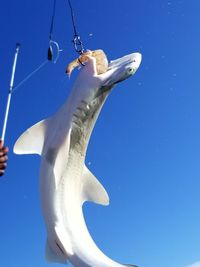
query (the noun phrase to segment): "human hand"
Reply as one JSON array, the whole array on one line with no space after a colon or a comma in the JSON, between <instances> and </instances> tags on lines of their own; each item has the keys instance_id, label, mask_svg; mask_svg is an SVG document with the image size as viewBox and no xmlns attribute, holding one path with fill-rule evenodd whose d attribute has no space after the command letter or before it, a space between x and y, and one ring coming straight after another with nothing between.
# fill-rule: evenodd
<instances>
[{"instance_id":1,"label":"human hand","mask_svg":"<svg viewBox=\"0 0 200 267\"><path fill-rule=\"evenodd\" d=\"M3 145L3 141L1 139L0 141L0 175L1 177L4 173L7 166L7 162L8 158L7 153L8 155L8 147L6 147Z\"/></svg>"}]
</instances>

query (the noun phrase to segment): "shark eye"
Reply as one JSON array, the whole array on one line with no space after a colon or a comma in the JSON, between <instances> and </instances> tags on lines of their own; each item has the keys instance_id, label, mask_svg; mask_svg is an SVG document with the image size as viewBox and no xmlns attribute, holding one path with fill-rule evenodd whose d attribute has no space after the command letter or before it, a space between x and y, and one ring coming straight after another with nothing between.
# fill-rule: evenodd
<instances>
[{"instance_id":1,"label":"shark eye","mask_svg":"<svg viewBox=\"0 0 200 267\"><path fill-rule=\"evenodd\" d=\"M128 73L131 73L135 70L133 68L128 68Z\"/></svg>"},{"instance_id":2,"label":"shark eye","mask_svg":"<svg viewBox=\"0 0 200 267\"><path fill-rule=\"evenodd\" d=\"M131 75L135 73L135 69L131 67L130 66L127 70L127 75Z\"/></svg>"}]
</instances>

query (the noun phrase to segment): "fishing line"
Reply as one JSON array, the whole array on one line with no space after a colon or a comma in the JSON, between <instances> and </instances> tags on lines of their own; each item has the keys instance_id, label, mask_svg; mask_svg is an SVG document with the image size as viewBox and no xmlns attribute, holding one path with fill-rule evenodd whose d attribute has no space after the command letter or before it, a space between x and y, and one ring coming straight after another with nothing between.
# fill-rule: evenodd
<instances>
[{"instance_id":1,"label":"fishing line","mask_svg":"<svg viewBox=\"0 0 200 267\"><path fill-rule=\"evenodd\" d=\"M49 39L52 40L53 29L54 25L55 14L56 8L56 0L54 0L53 9L51 21L50 30L49 35Z\"/></svg>"},{"instance_id":2,"label":"fishing line","mask_svg":"<svg viewBox=\"0 0 200 267\"><path fill-rule=\"evenodd\" d=\"M59 57L61 51L62 51L59 46L59 45L56 41L52 40L53 31L54 27L55 14L56 10L56 0L54 0L53 4L53 8L51 20L49 35L49 46L47 55L47 59L44 61L35 69L22 80L18 85L14 87L13 91L15 91L20 87L35 74L49 62L47 61L52 61L55 63L56 63ZM54 57L54 61L53 59Z\"/></svg>"},{"instance_id":3,"label":"fishing line","mask_svg":"<svg viewBox=\"0 0 200 267\"><path fill-rule=\"evenodd\" d=\"M62 51L59 47L59 43L54 40L53 39L53 34L55 19L56 11L56 7L57 1L55 0L53 2L53 7L51 21L49 35L49 46L47 54L47 58L49 61L53 61L55 64L58 59L59 55L59 53ZM74 32L74 36L72 41L74 46L74 48L77 53L82 54L84 51L83 43L79 34L78 33L75 21L75 17L73 8L70 0L68 0L68 4L70 8L70 9L72 24ZM56 55L55 58L54 56L54 51ZM54 58L54 60L52 59Z\"/></svg>"},{"instance_id":4,"label":"fishing line","mask_svg":"<svg viewBox=\"0 0 200 267\"><path fill-rule=\"evenodd\" d=\"M49 46L47 54L47 58L49 61L53 61L53 63L56 63L59 57L60 53L62 50L62 48L61 50L57 41L53 40L53 33L55 17L56 9L56 0L54 0L53 4L53 8L51 20L49 35Z\"/></svg>"},{"instance_id":5,"label":"fishing line","mask_svg":"<svg viewBox=\"0 0 200 267\"><path fill-rule=\"evenodd\" d=\"M47 59L44 61L35 69L29 74L18 84L13 88L13 91L15 91L19 88L28 80L35 74L45 66L48 62L48 61L52 61L55 63L56 63L59 57L61 51L62 51L59 46L58 42L57 42L52 39L53 33L54 25L56 10L56 0L54 0L53 4L53 8L51 20L49 35L49 45Z\"/></svg>"},{"instance_id":6,"label":"fishing line","mask_svg":"<svg viewBox=\"0 0 200 267\"><path fill-rule=\"evenodd\" d=\"M14 92L20 87L28 80L35 74L43 67L48 63L48 60L45 60L45 61L41 63L38 67L29 74L20 82L13 88L13 92Z\"/></svg>"},{"instance_id":7,"label":"fishing line","mask_svg":"<svg viewBox=\"0 0 200 267\"><path fill-rule=\"evenodd\" d=\"M74 37L72 41L74 45L74 48L77 53L82 54L84 52L83 41L82 43L81 38L79 34L78 33L75 22L75 18L73 8L70 0L68 0L68 3L70 8L72 23L74 31Z\"/></svg>"}]
</instances>

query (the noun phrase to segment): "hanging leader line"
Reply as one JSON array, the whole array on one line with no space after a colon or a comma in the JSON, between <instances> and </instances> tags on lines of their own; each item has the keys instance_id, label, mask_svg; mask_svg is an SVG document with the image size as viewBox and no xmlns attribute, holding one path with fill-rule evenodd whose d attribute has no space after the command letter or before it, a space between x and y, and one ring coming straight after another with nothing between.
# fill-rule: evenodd
<instances>
[{"instance_id":1,"label":"hanging leader line","mask_svg":"<svg viewBox=\"0 0 200 267\"><path fill-rule=\"evenodd\" d=\"M55 17L56 7L56 0L54 0L53 4L53 8L51 20L49 35L49 46L47 54L47 59L50 61L54 61L52 62L56 63L59 57L60 52L62 51L59 46L58 41L57 43L54 39L53 41L53 33Z\"/></svg>"},{"instance_id":2,"label":"hanging leader line","mask_svg":"<svg viewBox=\"0 0 200 267\"><path fill-rule=\"evenodd\" d=\"M83 42L82 44L81 38L77 31L77 29L75 23L75 18L74 13L71 2L72 1L68 0L68 3L70 8L72 23L74 31L74 36L73 40L74 48L77 53L82 54L84 51Z\"/></svg>"},{"instance_id":3,"label":"hanging leader line","mask_svg":"<svg viewBox=\"0 0 200 267\"><path fill-rule=\"evenodd\" d=\"M1 138L4 143L6 130L7 124L9 111L11 99L12 94L13 90L14 79L15 77L15 73L17 62L18 55L20 47L20 45L18 42L16 45L16 50L15 52L13 64L11 77L10 82L10 84L8 94L6 109L5 113L3 126Z\"/></svg>"},{"instance_id":4,"label":"hanging leader line","mask_svg":"<svg viewBox=\"0 0 200 267\"><path fill-rule=\"evenodd\" d=\"M35 74L43 68L49 61L54 61L52 62L56 63L59 57L60 52L62 51L59 47L58 43L52 39L53 33L55 16L56 8L56 0L54 0L51 21L49 35L49 45L47 59L45 60L30 73L20 82L13 88L13 93Z\"/></svg>"},{"instance_id":5,"label":"hanging leader line","mask_svg":"<svg viewBox=\"0 0 200 267\"><path fill-rule=\"evenodd\" d=\"M49 35L49 45L47 55L47 59L45 60L37 67L30 73L18 84L13 88L13 91L15 91L20 87L35 74L45 66L48 62L48 61L52 61L55 63L56 63L59 57L60 51L61 51L57 42L52 39L53 37L54 22L55 18L56 6L56 0L54 0L53 4L53 8L51 20Z\"/></svg>"},{"instance_id":6,"label":"hanging leader line","mask_svg":"<svg viewBox=\"0 0 200 267\"><path fill-rule=\"evenodd\" d=\"M53 10L52 15L51 22L49 35L49 39L52 40L53 29L54 25L55 16L56 6L56 0L54 0L53 6Z\"/></svg>"}]
</instances>

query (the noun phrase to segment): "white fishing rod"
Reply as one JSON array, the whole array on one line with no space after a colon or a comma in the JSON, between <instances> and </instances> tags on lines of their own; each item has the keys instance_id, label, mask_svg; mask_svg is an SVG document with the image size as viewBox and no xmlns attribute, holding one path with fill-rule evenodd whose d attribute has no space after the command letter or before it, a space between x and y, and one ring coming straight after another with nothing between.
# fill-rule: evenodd
<instances>
[{"instance_id":1,"label":"white fishing rod","mask_svg":"<svg viewBox=\"0 0 200 267\"><path fill-rule=\"evenodd\" d=\"M13 64L11 77L10 82L10 84L8 94L6 109L4 119L3 128L1 138L2 142L4 142L5 138L6 129L8 120L8 117L10 105L11 99L13 88L14 81L15 75L16 66L17 62L18 55L20 47L20 45L18 42L16 45L16 50L15 52Z\"/></svg>"}]
</instances>

